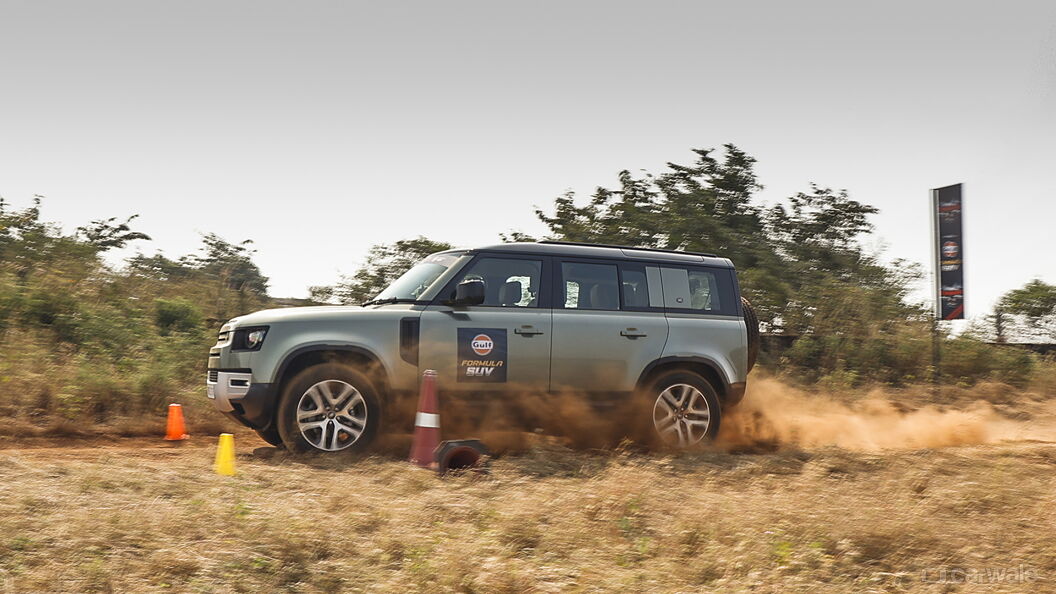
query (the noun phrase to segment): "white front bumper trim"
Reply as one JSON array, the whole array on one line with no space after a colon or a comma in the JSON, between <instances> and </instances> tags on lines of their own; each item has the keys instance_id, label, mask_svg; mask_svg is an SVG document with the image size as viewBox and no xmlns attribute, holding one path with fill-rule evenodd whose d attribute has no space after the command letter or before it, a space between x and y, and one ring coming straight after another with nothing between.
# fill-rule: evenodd
<instances>
[{"instance_id":1,"label":"white front bumper trim","mask_svg":"<svg viewBox=\"0 0 1056 594\"><path fill-rule=\"evenodd\" d=\"M252 373L222 372L217 372L217 382L211 382L207 374L207 397L212 399L216 408L224 412L232 412L234 408L231 403L232 400L240 400L248 393L252 377Z\"/></svg>"}]
</instances>

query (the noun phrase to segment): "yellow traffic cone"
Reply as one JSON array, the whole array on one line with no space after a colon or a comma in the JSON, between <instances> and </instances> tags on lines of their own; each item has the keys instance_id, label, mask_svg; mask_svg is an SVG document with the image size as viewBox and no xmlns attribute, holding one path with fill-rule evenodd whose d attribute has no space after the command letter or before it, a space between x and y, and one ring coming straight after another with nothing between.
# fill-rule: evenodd
<instances>
[{"instance_id":1,"label":"yellow traffic cone","mask_svg":"<svg viewBox=\"0 0 1056 594\"><path fill-rule=\"evenodd\" d=\"M235 465L235 460L234 439L233 434L227 433L222 433L219 438L219 443L214 465L214 469L217 474L229 476L233 476L236 474Z\"/></svg>"}]
</instances>

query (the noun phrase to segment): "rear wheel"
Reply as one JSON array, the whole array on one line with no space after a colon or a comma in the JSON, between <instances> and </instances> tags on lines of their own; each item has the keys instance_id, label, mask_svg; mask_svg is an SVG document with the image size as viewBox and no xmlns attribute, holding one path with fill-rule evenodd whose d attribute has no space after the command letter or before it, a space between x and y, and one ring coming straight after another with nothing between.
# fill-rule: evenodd
<instances>
[{"instance_id":1,"label":"rear wheel","mask_svg":"<svg viewBox=\"0 0 1056 594\"><path fill-rule=\"evenodd\" d=\"M334 363L326 363L309 368L299 374L287 385L280 403L277 420L282 441L291 452L320 452L357 451L365 449L375 437L381 420L380 401L372 382L362 373L348 366Z\"/></svg>"},{"instance_id":2,"label":"rear wheel","mask_svg":"<svg viewBox=\"0 0 1056 594\"><path fill-rule=\"evenodd\" d=\"M673 371L661 375L652 382L648 393L653 399L653 422L656 433L664 443L673 447L686 448L712 441L718 433L721 417L721 409L716 392L709 382L697 374L686 371Z\"/></svg>"}]
</instances>

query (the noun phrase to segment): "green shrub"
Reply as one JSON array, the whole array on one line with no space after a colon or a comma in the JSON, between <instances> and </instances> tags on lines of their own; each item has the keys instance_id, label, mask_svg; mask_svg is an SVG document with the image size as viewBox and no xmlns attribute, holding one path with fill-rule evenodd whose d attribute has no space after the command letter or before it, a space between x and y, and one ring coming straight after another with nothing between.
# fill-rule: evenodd
<instances>
[{"instance_id":1,"label":"green shrub","mask_svg":"<svg viewBox=\"0 0 1056 594\"><path fill-rule=\"evenodd\" d=\"M805 380L822 383L835 389L847 388L870 381L893 385L903 385L930 379L932 371L932 338L923 325L907 323L867 337L858 337L839 334L826 336L806 335L799 338L783 355L783 365ZM970 385L981 380L992 380L1022 387L1031 382L1036 364L1036 356L1026 350L1008 346L991 345L968 335L944 340L941 349L941 372L945 382Z\"/></svg>"},{"instance_id":2,"label":"green shrub","mask_svg":"<svg viewBox=\"0 0 1056 594\"><path fill-rule=\"evenodd\" d=\"M90 415L100 421L114 415L129 414L135 407L136 401L123 376L107 365L85 360L81 365L72 382L60 399L65 416L72 418L84 415Z\"/></svg>"},{"instance_id":3,"label":"green shrub","mask_svg":"<svg viewBox=\"0 0 1056 594\"><path fill-rule=\"evenodd\" d=\"M996 346L973 338L961 336L944 342L942 346L941 371L945 382L971 384L983 379L992 379L1023 388L1030 380L1035 364L1035 356L1026 350L1010 346Z\"/></svg>"},{"instance_id":4,"label":"green shrub","mask_svg":"<svg viewBox=\"0 0 1056 594\"><path fill-rule=\"evenodd\" d=\"M168 371L158 366L146 365L135 380L136 404L139 412L156 413L162 412L172 396L177 391L177 387Z\"/></svg>"},{"instance_id":5,"label":"green shrub","mask_svg":"<svg viewBox=\"0 0 1056 594\"><path fill-rule=\"evenodd\" d=\"M1029 387L1030 390L1046 397L1056 397L1056 360L1051 355L1036 359Z\"/></svg>"},{"instance_id":6,"label":"green shrub","mask_svg":"<svg viewBox=\"0 0 1056 594\"><path fill-rule=\"evenodd\" d=\"M21 301L22 318L30 326L44 327L52 330L60 341L75 343L79 342L78 319L81 313L80 304L76 296L66 291L61 290L56 287L39 287L33 291Z\"/></svg>"},{"instance_id":7,"label":"green shrub","mask_svg":"<svg viewBox=\"0 0 1056 594\"><path fill-rule=\"evenodd\" d=\"M167 335L172 332L190 332L201 327L203 319L202 313L194 304L184 299L178 297L173 299L155 299L155 324L162 335Z\"/></svg>"}]
</instances>

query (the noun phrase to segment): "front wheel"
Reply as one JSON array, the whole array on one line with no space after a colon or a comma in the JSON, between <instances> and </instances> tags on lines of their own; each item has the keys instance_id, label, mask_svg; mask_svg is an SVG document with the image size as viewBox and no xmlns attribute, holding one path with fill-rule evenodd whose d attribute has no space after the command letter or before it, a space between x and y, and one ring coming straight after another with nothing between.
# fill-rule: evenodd
<instances>
[{"instance_id":1,"label":"front wheel","mask_svg":"<svg viewBox=\"0 0 1056 594\"><path fill-rule=\"evenodd\" d=\"M709 382L697 374L686 371L675 371L661 375L652 382L648 394L653 400L653 422L656 433L664 443L672 447L687 448L712 441L718 433L721 417L721 410L716 392Z\"/></svg>"},{"instance_id":2,"label":"front wheel","mask_svg":"<svg viewBox=\"0 0 1056 594\"><path fill-rule=\"evenodd\" d=\"M365 375L348 366L334 363L326 363L309 368L299 374L286 386L279 406L277 420L281 437L288 450L295 452L318 452L359 451L365 449L376 435L381 421L380 402L374 385Z\"/></svg>"},{"instance_id":3,"label":"front wheel","mask_svg":"<svg viewBox=\"0 0 1056 594\"><path fill-rule=\"evenodd\" d=\"M255 430L259 437L271 445L277 447L284 447L283 442L275 423L272 423L266 430Z\"/></svg>"}]
</instances>

